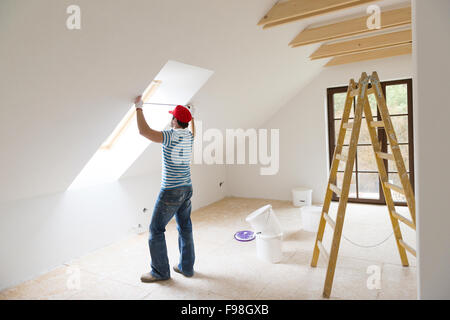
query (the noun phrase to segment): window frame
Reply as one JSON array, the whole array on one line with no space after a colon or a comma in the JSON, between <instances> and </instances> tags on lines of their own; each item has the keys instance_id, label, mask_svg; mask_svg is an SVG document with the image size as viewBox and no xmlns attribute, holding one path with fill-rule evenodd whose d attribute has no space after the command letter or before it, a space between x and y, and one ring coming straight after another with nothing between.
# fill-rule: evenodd
<instances>
[{"instance_id":1,"label":"window frame","mask_svg":"<svg viewBox=\"0 0 450 320\"><path fill-rule=\"evenodd\" d=\"M407 106L408 114L401 114L391 115L391 117L408 116L408 143L399 143L399 145L408 145L409 163L409 172L410 180L413 191L415 190L414 181L414 147L413 124L413 109L412 78L407 79L393 80L380 82L384 96L386 97L386 87L392 85L407 84ZM334 94L347 92L347 86L333 87L327 89L327 99L328 131L329 165L331 169L335 147L335 140L336 134L335 121L342 118L334 118ZM356 198L348 197L348 202L370 204L386 205L386 203L380 180L378 179L380 195L378 199L359 198L359 188L358 181L359 177L358 173L378 173L378 171L362 170L358 170L358 165L357 161L358 157L356 157L354 170L351 173L355 174L356 192ZM381 146L382 152L387 152L388 144L384 128L377 128L377 133ZM392 172L388 166L388 160L383 160L389 176ZM397 206L407 206L406 202L393 202ZM339 201L339 197L333 193L332 201ZM357 146L371 146L371 143L362 143ZM378 108L377 109L377 115L372 115L381 119ZM355 102L352 107L355 108Z\"/></svg>"}]
</instances>

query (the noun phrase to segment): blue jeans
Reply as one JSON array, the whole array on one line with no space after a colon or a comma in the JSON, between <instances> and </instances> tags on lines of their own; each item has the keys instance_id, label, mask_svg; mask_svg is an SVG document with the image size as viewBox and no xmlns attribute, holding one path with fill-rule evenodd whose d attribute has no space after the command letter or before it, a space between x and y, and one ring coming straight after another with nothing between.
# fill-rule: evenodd
<instances>
[{"instance_id":1,"label":"blue jeans","mask_svg":"<svg viewBox=\"0 0 450 320\"><path fill-rule=\"evenodd\" d=\"M178 237L178 242L180 254L180 259L178 267L182 273L188 276L192 276L194 272L193 267L195 259L191 217L191 208L192 186L184 186L171 189L162 189L159 194L153 213L150 225L149 247L151 259L151 273L155 278L166 279L170 278L170 269L164 232L167 225L174 215L177 223Z\"/></svg>"}]
</instances>

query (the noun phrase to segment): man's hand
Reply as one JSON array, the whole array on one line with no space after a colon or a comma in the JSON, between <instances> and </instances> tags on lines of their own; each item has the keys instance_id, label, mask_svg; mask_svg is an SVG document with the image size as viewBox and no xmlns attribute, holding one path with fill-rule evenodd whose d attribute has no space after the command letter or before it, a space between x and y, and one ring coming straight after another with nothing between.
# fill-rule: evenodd
<instances>
[{"instance_id":1,"label":"man's hand","mask_svg":"<svg viewBox=\"0 0 450 320\"><path fill-rule=\"evenodd\" d=\"M140 95L136 97L134 102L135 104L135 108L138 109L142 109L143 105L142 96Z\"/></svg>"}]
</instances>

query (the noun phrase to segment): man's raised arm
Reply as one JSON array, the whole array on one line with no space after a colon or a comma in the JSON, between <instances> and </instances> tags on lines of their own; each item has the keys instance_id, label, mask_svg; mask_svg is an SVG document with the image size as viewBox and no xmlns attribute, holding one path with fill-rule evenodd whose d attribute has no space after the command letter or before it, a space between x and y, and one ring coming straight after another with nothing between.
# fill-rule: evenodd
<instances>
[{"instance_id":1,"label":"man's raised arm","mask_svg":"<svg viewBox=\"0 0 450 320\"><path fill-rule=\"evenodd\" d=\"M139 131L140 134L145 137L154 142L161 143L163 142L163 136L162 132L151 129L147 123L144 116L142 108L143 104L143 102L140 95L135 100L136 113L137 117L137 124Z\"/></svg>"}]
</instances>

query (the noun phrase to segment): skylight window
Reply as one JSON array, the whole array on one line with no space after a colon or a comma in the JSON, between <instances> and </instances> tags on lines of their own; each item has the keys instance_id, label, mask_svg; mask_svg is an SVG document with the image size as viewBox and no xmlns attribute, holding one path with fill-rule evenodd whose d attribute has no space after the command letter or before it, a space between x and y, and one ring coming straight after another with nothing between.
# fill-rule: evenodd
<instances>
[{"instance_id":1,"label":"skylight window","mask_svg":"<svg viewBox=\"0 0 450 320\"><path fill-rule=\"evenodd\" d=\"M68 188L70 190L76 189L117 181L145 150L152 142L141 136L137 127L135 107L132 105L113 131L102 144ZM171 116L168 111L174 108L157 104L187 104L190 100L207 81L213 72L202 68L173 61L168 61L142 95L145 103L144 114L149 125L156 130L162 130L169 127Z\"/></svg>"}]
</instances>

